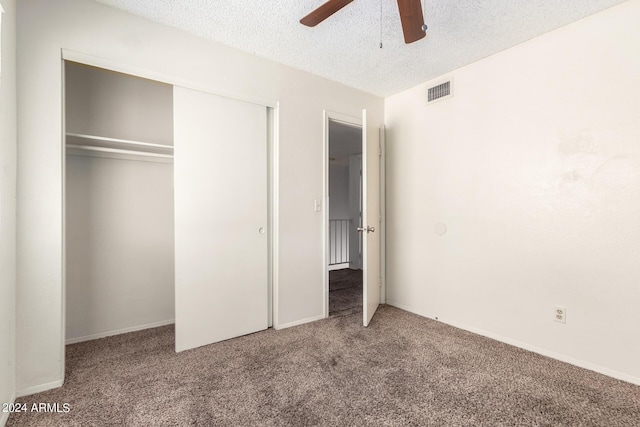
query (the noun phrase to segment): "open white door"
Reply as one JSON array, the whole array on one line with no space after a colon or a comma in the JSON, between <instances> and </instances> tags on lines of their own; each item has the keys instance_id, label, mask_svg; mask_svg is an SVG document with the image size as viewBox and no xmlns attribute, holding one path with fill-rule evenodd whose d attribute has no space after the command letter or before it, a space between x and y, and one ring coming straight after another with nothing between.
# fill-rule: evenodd
<instances>
[{"instance_id":1,"label":"open white door","mask_svg":"<svg viewBox=\"0 0 640 427\"><path fill-rule=\"evenodd\" d=\"M363 188L363 227L359 230L363 236L363 326L368 326L380 302L381 270L380 232L379 230L380 220L380 151L377 128L368 129L366 110L363 110L362 127L363 148L362 152L363 160L362 178Z\"/></svg>"},{"instance_id":2,"label":"open white door","mask_svg":"<svg viewBox=\"0 0 640 427\"><path fill-rule=\"evenodd\" d=\"M267 114L266 107L174 86L175 264L175 294L176 352L266 329L268 325L268 297L267 178Z\"/></svg>"}]
</instances>

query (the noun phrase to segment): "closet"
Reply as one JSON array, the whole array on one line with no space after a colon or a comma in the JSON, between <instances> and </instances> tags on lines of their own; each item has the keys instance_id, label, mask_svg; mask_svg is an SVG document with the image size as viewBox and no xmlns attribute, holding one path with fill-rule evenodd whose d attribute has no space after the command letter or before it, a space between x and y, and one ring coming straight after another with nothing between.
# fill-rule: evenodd
<instances>
[{"instance_id":1,"label":"closet","mask_svg":"<svg viewBox=\"0 0 640 427\"><path fill-rule=\"evenodd\" d=\"M176 350L180 351L267 328L269 303L268 264L267 107L73 62L65 61L65 193L66 341L70 343L176 322Z\"/></svg>"}]
</instances>

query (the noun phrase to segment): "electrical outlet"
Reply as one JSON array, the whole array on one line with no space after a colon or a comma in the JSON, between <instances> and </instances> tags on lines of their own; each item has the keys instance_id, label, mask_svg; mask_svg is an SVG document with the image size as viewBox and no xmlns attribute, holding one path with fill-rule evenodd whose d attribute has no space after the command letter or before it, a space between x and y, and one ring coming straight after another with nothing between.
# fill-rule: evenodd
<instances>
[{"instance_id":1,"label":"electrical outlet","mask_svg":"<svg viewBox=\"0 0 640 427\"><path fill-rule=\"evenodd\" d=\"M566 308L562 306L556 306L555 309L555 313L554 320L557 322L562 323L566 323Z\"/></svg>"}]
</instances>

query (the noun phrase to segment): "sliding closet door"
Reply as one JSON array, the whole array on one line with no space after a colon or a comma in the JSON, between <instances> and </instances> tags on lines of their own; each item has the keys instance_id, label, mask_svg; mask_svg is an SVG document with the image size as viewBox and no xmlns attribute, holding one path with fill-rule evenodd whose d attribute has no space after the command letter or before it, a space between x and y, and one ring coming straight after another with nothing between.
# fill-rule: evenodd
<instances>
[{"instance_id":1,"label":"sliding closet door","mask_svg":"<svg viewBox=\"0 0 640 427\"><path fill-rule=\"evenodd\" d=\"M174 101L175 248L176 352L266 329L268 325L268 305L267 264L268 260L267 215L267 112L265 107L175 86Z\"/></svg>"}]
</instances>

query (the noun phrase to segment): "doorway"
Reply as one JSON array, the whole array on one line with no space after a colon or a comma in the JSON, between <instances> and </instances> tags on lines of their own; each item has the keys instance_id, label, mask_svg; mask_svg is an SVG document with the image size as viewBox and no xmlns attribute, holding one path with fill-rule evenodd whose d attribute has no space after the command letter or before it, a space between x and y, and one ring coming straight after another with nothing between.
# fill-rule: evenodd
<instances>
[{"instance_id":1,"label":"doorway","mask_svg":"<svg viewBox=\"0 0 640 427\"><path fill-rule=\"evenodd\" d=\"M363 238L358 229L363 223L362 140L362 125L336 120L330 118L328 122L328 225L327 229L328 285L328 317L338 317L362 312L363 292Z\"/></svg>"}]
</instances>

